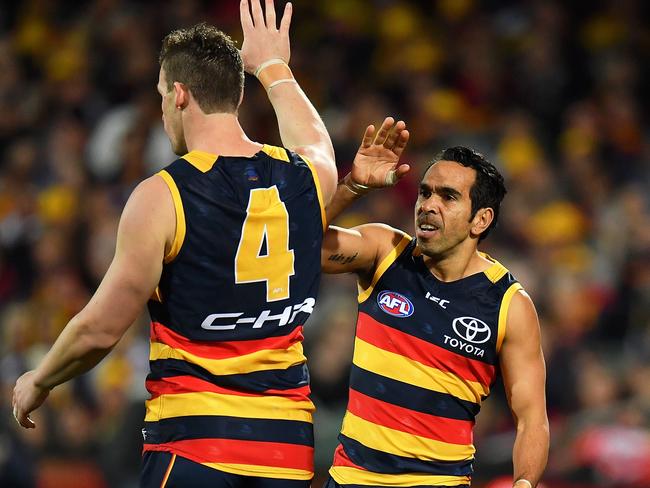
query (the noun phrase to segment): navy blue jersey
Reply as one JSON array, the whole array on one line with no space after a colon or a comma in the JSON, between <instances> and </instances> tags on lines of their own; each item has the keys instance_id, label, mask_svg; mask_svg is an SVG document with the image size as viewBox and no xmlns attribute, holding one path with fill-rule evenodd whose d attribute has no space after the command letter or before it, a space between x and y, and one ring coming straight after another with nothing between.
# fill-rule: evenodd
<instances>
[{"instance_id":1,"label":"navy blue jersey","mask_svg":"<svg viewBox=\"0 0 650 488\"><path fill-rule=\"evenodd\" d=\"M469 484L474 451L472 431L481 403L488 395L498 370L498 353L504 337L507 313L512 297L521 287L505 267L495 261L487 270L452 282L442 282L431 273L416 250L416 241L405 235L397 246L380 264L368 288L361 291L348 405L330 474L340 485L407 486L465 486Z\"/></svg>"},{"instance_id":2,"label":"navy blue jersey","mask_svg":"<svg viewBox=\"0 0 650 488\"><path fill-rule=\"evenodd\" d=\"M177 213L175 240L165 260L159 285L148 307L151 315L151 373L146 382L152 398L146 402L145 450L168 451L210 467L237 474L292 479L310 479L313 475L313 439L308 374L302 349L302 327L315 306L320 276L320 255L324 222L324 211L316 172L307 160L284 149L266 145L253 157L222 157L193 150L160 172L171 191Z\"/></svg>"}]
</instances>

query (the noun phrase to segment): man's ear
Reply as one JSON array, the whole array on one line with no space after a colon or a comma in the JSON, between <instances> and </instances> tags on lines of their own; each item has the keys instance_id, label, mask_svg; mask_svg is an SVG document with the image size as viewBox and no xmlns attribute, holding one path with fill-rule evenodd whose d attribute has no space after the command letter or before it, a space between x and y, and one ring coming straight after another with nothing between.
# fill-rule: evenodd
<instances>
[{"instance_id":1,"label":"man's ear","mask_svg":"<svg viewBox=\"0 0 650 488\"><path fill-rule=\"evenodd\" d=\"M177 109L184 109L188 105L190 96L188 88L182 83L178 82L174 82L173 85L175 100L175 105Z\"/></svg>"},{"instance_id":2,"label":"man's ear","mask_svg":"<svg viewBox=\"0 0 650 488\"><path fill-rule=\"evenodd\" d=\"M472 225L470 231L473 235L477 236L484 232L491 224L494 219L494 210L489 207L479 209L472 220Z\"/></svg>"}]
</instances>

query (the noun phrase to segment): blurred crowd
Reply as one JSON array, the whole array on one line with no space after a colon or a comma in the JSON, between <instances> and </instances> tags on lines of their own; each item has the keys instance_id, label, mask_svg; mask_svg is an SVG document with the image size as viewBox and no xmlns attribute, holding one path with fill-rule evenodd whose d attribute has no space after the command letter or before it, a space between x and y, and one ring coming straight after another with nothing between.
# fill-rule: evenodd
<instances>
[{"instance_id":1,"label":"blurred crowd","mask_svg":"<svg viewBox=\"0 0 650 488\"><path fill-rule=\"evenodd\" d=\"M397 187L368 196L336 221L344 226L373 221L385 222L412 233L417 183L427 162L446 146L465 144L484 153L505 174L508 190L497 229L481 247L507 266L533 297L540 317L548 372L547 398L553 438L545 488L650 487L650 94L650 37L648 4L640 0L606 0L587 2L479 0L294 0L291 64L295 75L323 117L333 139L341 176L346 173L366 126L389 114L407 121L412 137L404 158L414 169ZM174 159L162 127L157 84L159 44L167 31L206 20L241 40L237 1L28 0L0 6L0 487L129 487L137 485L148 354L148 322L144 314L108 358L90 373L53 391L47 405L34 414L37 430L20 430L11 416L11 391L16 377L36 364L70 318L86 304L112 259L119 213L135 185ZM319 305L305 332L316 405L317 477L328 468L345 406L356 312L356 286L352 276L324 276ZM497 384L476 425L476 487L509 487L513 425L502 390ZM245 130L256 140L280 145L275 117L265 94L254 79L247 77L241 119Z\"/></svg>"}]
</instances>

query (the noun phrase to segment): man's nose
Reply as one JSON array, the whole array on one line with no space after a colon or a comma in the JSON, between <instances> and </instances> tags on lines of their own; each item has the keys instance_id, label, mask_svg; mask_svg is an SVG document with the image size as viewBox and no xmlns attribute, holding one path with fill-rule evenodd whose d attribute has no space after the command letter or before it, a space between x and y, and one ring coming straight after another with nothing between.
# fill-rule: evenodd
<instances>
[{"instance_id":1,"label":"man's nose","mask_svg":"<svg viewBox=\"0 0 650 488\"><path fill-rule=\"evenodd\" d=\"M434 195L426 199L424 199L420 202L420 211L426 213L432 212L437 214L439 210L438 203Z\"/></svg>"}]
</instances>

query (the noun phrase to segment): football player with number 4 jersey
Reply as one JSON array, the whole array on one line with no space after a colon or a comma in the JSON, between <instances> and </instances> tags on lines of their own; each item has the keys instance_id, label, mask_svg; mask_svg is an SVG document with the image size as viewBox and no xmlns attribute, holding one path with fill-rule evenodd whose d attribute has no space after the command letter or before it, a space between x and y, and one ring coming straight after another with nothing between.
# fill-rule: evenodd
<instances>
[{"instance_id":1,"label":"football player with number 4 jersey","mask_svg":"<svg viewBox=\"0 0 650 488\"><path fill-rule=\"evenodd\" d=\"M142 487L308 488L313 475L313 430L308 378L302 347L302 327L315 306L320 275L319 257L325 224L324 208L336 189L337 172L330 138L317 112L298 85L289 68L289 30L292 8L287 2L278 29L273 1L267 0L264 13L259 0L241 0L241 18L244 37L241 54L230 39L216 28L203 24L170 33L163 41L157 90L161 96L164 128L179 159L138 185L127 202L119 225L115 257L98 290L85 308L72 319L38 367L19 378L13 393L14 418L25 428L36 427L29 414L43 403L52 388L94 367L113 348L147 303L151 317L150 373L145 384L152 397L146 402ZM265 89L277 115L283 148L250 141L240 126L237 114L243 96L244 70L258 78ZM391 121L383 128L404 130ZM378 154L393 150L380 145Z\"/></svg>"}]
</instances>

